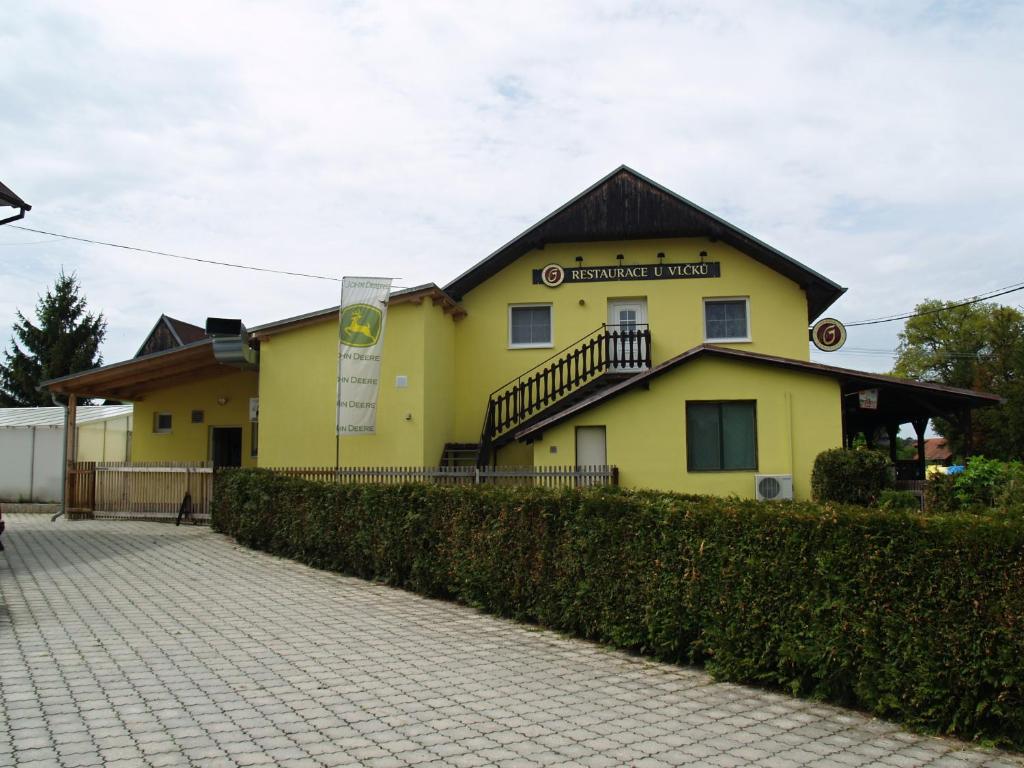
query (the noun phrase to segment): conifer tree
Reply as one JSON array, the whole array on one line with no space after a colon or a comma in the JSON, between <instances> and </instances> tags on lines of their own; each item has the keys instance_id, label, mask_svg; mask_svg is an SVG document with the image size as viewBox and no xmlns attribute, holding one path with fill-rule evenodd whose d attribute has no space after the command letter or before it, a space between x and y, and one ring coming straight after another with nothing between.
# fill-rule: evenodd
<instances>
[{"instance_id":1,"label":"conifer tree","mask_svg":"<svg viewBox=\"0 0 1024 768\"><path fill-rule=\"evenodd\" d=\"M36 324L17 311L10 348L4 352L4 361L0 365L0 406L52 406L50 395L37 389L40 382L95 367L102 363L99 347L105 337L106 321L102 313L94 315L86 311L86 298L80 295L80 287L75 274L67 275L62 270L51 289L36 303Z\"/></svg>"}]
</instances>

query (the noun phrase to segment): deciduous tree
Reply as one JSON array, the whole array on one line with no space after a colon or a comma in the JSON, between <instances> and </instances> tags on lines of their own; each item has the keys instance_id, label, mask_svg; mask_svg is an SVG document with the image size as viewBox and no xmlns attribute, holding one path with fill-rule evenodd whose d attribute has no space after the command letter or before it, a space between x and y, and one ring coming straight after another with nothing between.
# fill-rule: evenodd
<instances>
[{"instance_id":1,"label":"deciduous tree","mask_svg":"<svg viewBox=\"0 0 1024 768\"><path fill-rule=\"evenodd\" d=\"M901 334L895 371L898 375L960 387L989 391L1005 398L1004 405L974 410L971 422L972 441L971 452L994 458L1017 459L1024 457L1024 314L1013 308L986 302L959 307L936 300L928 300L915 307L919 315L908 320ZM935 419L936 431L947 438L956 455L963 455L968 424L962 414L953 414L947 419Z\"/></svg>"}]
</instances>

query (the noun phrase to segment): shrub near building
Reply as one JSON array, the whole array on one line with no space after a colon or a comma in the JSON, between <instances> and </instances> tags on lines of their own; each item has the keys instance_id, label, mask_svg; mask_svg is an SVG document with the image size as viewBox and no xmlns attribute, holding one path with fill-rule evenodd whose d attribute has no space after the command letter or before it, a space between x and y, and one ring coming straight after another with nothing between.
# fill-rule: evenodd
<instances>
[{"instance_id":1,"label":"shrub near building","mask_svg":"<svg viewBox=\"0 0 1024 768\"><path fill-rule=\"evenodd\" d=\"M1018 461L1005 462L980 456L969 458L963 471L957 474L935 474L927 480L925 491L925 504L927 512L939 514L963 511L986 514L1006 514L1024 516L1024 464Z\"/></svg>"},{"instance_id":2,"label":"shrub near building","mask_svg":"<svg viewBox=\"0 0 1024 768\"><path fill-rule=\"evenodd\" d=\"M821 453L816 457L812 472L812 497L819 502L833 502L869 506L878 502L884 490L891 487L892 483L888 458L882 452L865 449L850 450L841 448L835 448Z\"/></svg>"},{"instance_id":3,"label":"shrub near building","mask_svg":"<svg viewBox=\"0 0 1024 768\"><path fill-rule=\"evenodd\" d=\"M265 471L238 470L218 475L213 512L214 526L249 546L332 570L378 580L434 597L453 598L496 614L529 621L670 661L703 664L719 679L763 684L855 706L920 727L1024 748L1024 523L976 516L926 517L898 512L804 503L766 504L732 499L601 489L588 491L418 485L328 485L281 477Z\"/></svg>"}]
</instances>

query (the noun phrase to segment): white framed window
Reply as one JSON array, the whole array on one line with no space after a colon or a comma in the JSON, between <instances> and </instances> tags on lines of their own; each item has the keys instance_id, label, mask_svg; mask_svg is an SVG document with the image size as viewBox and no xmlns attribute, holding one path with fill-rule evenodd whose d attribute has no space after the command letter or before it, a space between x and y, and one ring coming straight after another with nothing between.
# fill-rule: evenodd
<instances>
[{"instance_id":1,"label":"white framed window","mask_svg":"<svg viewBox=\"0 0 1024 768\"><path fill-rule=\"evenodd\" d=\"M172 430L172 414L168 413L154 413L154 418L153 429L154 433L170 433Z\"/></svg>"},{"instance_id":2,"label":"white framed window","mask_svg":"<svg viewBox=\"0 0 1024 768\"><path fill-rule=\"evenodd\" d=\"M509 306L509 326L508 344L509 348L549 348L553 346L552 304L516 304Z\"/></svg>"},{"instance_id":3,"label":"white framed window","mask_svg":"<svg viewBox=\"0 0 1024 768\"><path fill-rule=\"evenodd\" d=\"M730 298L706 298L703 303L704 323L704 335L705 341L729 342L751 342L749 307L749 297L732 297Z\"/></svg>"}]
</instances>

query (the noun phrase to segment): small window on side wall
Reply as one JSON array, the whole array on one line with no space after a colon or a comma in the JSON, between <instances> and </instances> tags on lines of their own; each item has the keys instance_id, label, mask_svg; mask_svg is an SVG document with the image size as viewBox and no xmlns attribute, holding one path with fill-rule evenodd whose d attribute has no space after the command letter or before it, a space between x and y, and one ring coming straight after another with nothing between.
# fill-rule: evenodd
<instances>
[{"instance_id":1,"label":"small window on side wall","mask_svg":"<svg viewBox=\"0 0 1024 768\"><path fill-rule=\"evenodd\" d=\"M756 444L756 406L754 401L725 401L721 402L687 402L686 411L687 470L691 472L756 470L758 466Z\"/></svg>"},{"instance_id":2,"label":"small window on side wall","mask_svg":"<svg viewBox=\"0 0 1024 768\"><path fill-rule=\"evenodd\" d=\"M734 342L741 341L750 341L749 312L749 301L745 298L733 299L704 299L704 329L706 341Z\"/></svg>"},{"instance_id":3,"label":"small window on side wall","mask_svg":"<svg viewBox=\"0 0 1024 768\"><path fill-rule=\"evenodd\" d=\"M552 327L552 307L548 304L532 304L528 305L509 305L509 348L528 348L551 347L553 338Z\"/></svg>"},{"instance_id":4,"label":"small window on side wall","mask_svg":"<svg viewBox=\"0 0 1024 768\"><path fill-rule=\"evenodd\" d=\"M153 431L156 433L170 433L172 430L172 415L169 413L154 413L154 424Z\"/></svg>"}]
</instances>

